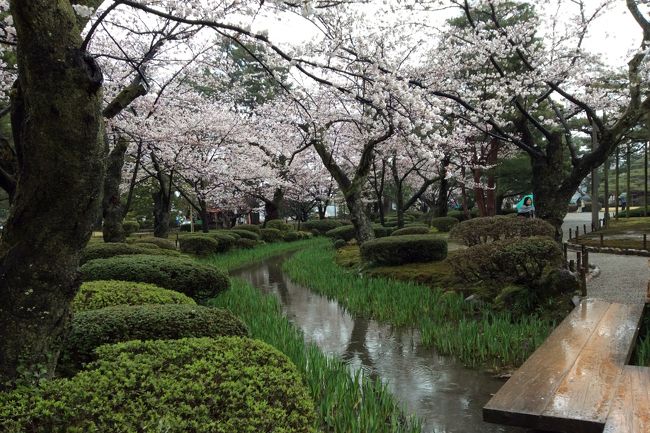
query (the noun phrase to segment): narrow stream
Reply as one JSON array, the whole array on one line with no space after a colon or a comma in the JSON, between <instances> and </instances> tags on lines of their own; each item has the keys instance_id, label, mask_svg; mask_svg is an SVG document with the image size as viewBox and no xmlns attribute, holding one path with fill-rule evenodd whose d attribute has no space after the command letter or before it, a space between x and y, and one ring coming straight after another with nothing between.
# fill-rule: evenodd
<instances>
[{"instance_id":1,"label":"narrow stream","mask_svg":"<svg viewBox=\"0 0 650 433\"><path fill-rule=\"evenodd\" d=\"M486 433L490 432L521 433L525 430L484 423L481 417L481 408L503 383L480 371L466 368L452 358L437 355L433 349L420 346L418 331L400 329L371 320L351 316L336 301L328 299L292 282L282 271L282 263L288 258L288 254L271 258L257 264L236 270L230 275L243 279L267 293L272 293L280 300L285 314L293 323L301 328L307 341L316 343L325 354L338 356L354 368L361 368L368 375L381 378L410 414L414 414L423 421L424 433Z\"/></svg>"}]
</instances>

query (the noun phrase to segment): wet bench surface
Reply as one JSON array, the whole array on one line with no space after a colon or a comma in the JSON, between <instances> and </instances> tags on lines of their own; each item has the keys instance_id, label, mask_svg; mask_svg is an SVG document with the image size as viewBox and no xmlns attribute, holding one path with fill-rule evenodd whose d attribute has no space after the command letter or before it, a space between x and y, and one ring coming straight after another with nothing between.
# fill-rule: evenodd
<instances>
[{"instance_id":1,"label":"wet bench surface","mask_svg":"<svg viewBox=\"0 0 650 433\"><path fill-rule=\"evenodd\" d=\"M650 368L645 367L625 366L618 388L611 406L611 410L604 429L604 433L627 433L650 432Z\"/></svg>"},{"instance_id":2,"label":"wet bench surface","mask_svg":"<svg viewBox=\"0 0 650 433\"><path fill-rule=\"evenodd\" d=\"M643 304L621 304L588 298L572 311L550 336L512 376L482 410L484 421L553 431L579 433L601 433L607 419L635 341L644 306Z\"/></svg>"}]
</instances>

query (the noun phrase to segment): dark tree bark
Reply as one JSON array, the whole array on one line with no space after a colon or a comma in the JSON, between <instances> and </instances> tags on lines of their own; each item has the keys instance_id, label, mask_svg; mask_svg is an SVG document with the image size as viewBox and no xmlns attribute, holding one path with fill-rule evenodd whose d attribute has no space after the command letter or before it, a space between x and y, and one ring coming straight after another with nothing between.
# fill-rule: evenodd
<instances>
[{"instance_id":1,"label":"dark tree bark","mask_svg":"<svg viewBox=\"0 0 650 433\"><path fill-rule=\"evenodd\" d=\"M447 168L450 162L450 157L445 157L442 162L439 174L440 176L439 188L439 192L436 198L435 202L435 206L433 210L433 215L436 217L446 217L448 213L449 180L446 178L447 172Z\"/></svg>"},{"instance_id":2,"label":"dark tree bark","mask_svg":"<svg viewBox=\"0 0 650 433\"><path fill-rule=\"evenodd\" d=\"M154 202L154 237L167 238L169 233L171 202L173 179L173 171L169 175L165 173L154 154L152 154L152 162L156 172L155 174L158 184L158 189L151 194Z\"/></svg>"},{"instance_id":3,"label":"dark tree bark","mask_svg":"<svg viewBox=\"0 0 650 433\"><path fill-rule=\"evenodd\" d=\"M12 127L18 162L16 191L3 237L0 245L0 388L21 379L31 380L53 372L70 313L70 305L80 283L77 270L80 250L86 245L99 209L101 187L104 174L104 150L102 133L101 98L102 74L95 62L80 49L82 42L76 16L69 2L55 2L43 0L11 0L11 10L18 38L17 53L18 79L12 101Z\"/></svg>"},{"instance_id":4,"label":"dark tree bark","mask_svg":"<svg viewBox=\"0 0 650 433\"><path fill-rule=\"evenodd\" d=\"M103 227L103 236L104 242L125 242L126 236L122 224L124 216L124 207L121 201L119 188L121 183L122 173L124 164L125 154L128 148L128 142L125 138L121 136L117 138L115 146L112 151L108 154L108 159L104 183L102 203Z\"/></svg>"},{"instance_id":5,"label":"dark tree bark","mask_svg":"<svg viewBox=\"0 0 650 433\"><path fill-rule=\"evenodd\" d=\"M265 207L265 226L267 221L280 218L280 212L284 198L284 192L281 188L276 188L274 192L273 199L269 200L265 198L263 199Z\"/></svg>"}]
</instances>

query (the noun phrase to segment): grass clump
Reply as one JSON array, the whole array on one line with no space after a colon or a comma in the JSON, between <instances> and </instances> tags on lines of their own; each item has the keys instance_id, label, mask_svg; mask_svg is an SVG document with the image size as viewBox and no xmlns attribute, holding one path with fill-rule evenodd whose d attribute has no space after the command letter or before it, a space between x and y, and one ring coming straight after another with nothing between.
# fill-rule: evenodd
<instances>
[{"instance_id":1,"label":"grass clump","mask_svg":"<svg viewBox=\"0 0 650 433\"><path fill-rule=\"evenodd\" d=\"M83 283L72 304L73 311L78 312L97 309L119 305L169 304L187 304L196 305L195 301L191 298L183 294L176 291L164 289L152 284L113 280L101 281L91 281Z\"/></svg>"},{"instance_id":2,"label":"grass clump","mask_svg":"<svg viewBox=\"0 0 650 433\"><path fill-rule=\"evenodd\" d=\"M373 277L361 278L356 274L338 266L334 259L335 251L321 246L315 246L293 255L283 267L291 279L317 292L338 300L353 314L369 317L399 326L416 327L422 334L424 343L434 346L440 353L458 357L465 365L507 368L519 366L546 337L553 327L552 322L532 316L523 320L514 320L508 312L496 313L486 307L465 301L461 293L447 292L411 282L399 281ZM352 254L348 253L348 259L352 262ZM478 333L470 339L471 332Z\"/></svg>"},{"instance_id":3,"label":"grass clump","mask_svg":"<svg viewBox=\"0 0 650 433\"><path fill-rule=\"evenodd\" d=\"M302 333L282 315L280 306L275 297L263 294L257 289L240 280L235 279L230 290L210 301L210 305L230 310L247 324L253 337L260 339L274 346L287 355L298 368L306 382L312 398L316 405L319 430L325 432L356 433L418 433L422 430L415 420L407 419L384 384L379 381L370 381L359 372L352 377L344 362L325 356L316 345L305 343Z\"/></svg>"},{"instance_id":4,"label":"grass clump","mask_svg":"<svg viewBox=\"0 0 650 433\"><path fill-rule=\"evenodd\" d=\"M271 432L276 433L315 433L315 420L313 403L298 371L287 357L274 348L260 341L237 337L221 337L172 340L136 341L104 346L98 349L98 360L70 379L47 380L32 388L23 387L0 395L0 431L7 433L94 432L136 433L144 432L243 433Z\"/></svg>"}]
</instances>

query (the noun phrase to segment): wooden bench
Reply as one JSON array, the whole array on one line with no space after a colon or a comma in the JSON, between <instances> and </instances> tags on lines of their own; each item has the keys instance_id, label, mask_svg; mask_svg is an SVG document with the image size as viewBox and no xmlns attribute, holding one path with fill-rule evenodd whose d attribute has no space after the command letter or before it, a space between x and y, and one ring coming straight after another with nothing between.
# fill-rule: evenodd
<instances>
[{"instance_id":1,"label":"wooden bench","mask_svg":"<svg viewBox=\"0 0 650 433\"><path fill-rule=\"evenodd\" d=\"M582 433L599 433L603 430L624 366L628 361L636 338L644 304L619 304L599 300L587 299L573 310L549 337L513 375L494 396L483 409L483 419L488 422L561 432Z\"/></svg>"},{"instance_id":2,"label":"wooden bench","mask_svg":"<svg viewBox=\"0 0 650 433\"><path fill-rule=\"evenodd\" d=\"M606 423L604 429L604 433L641 433L650 432L650 368L645 367L625 366L618 387L611 405L611 409Z\"/></svg>"}]
</instances>

